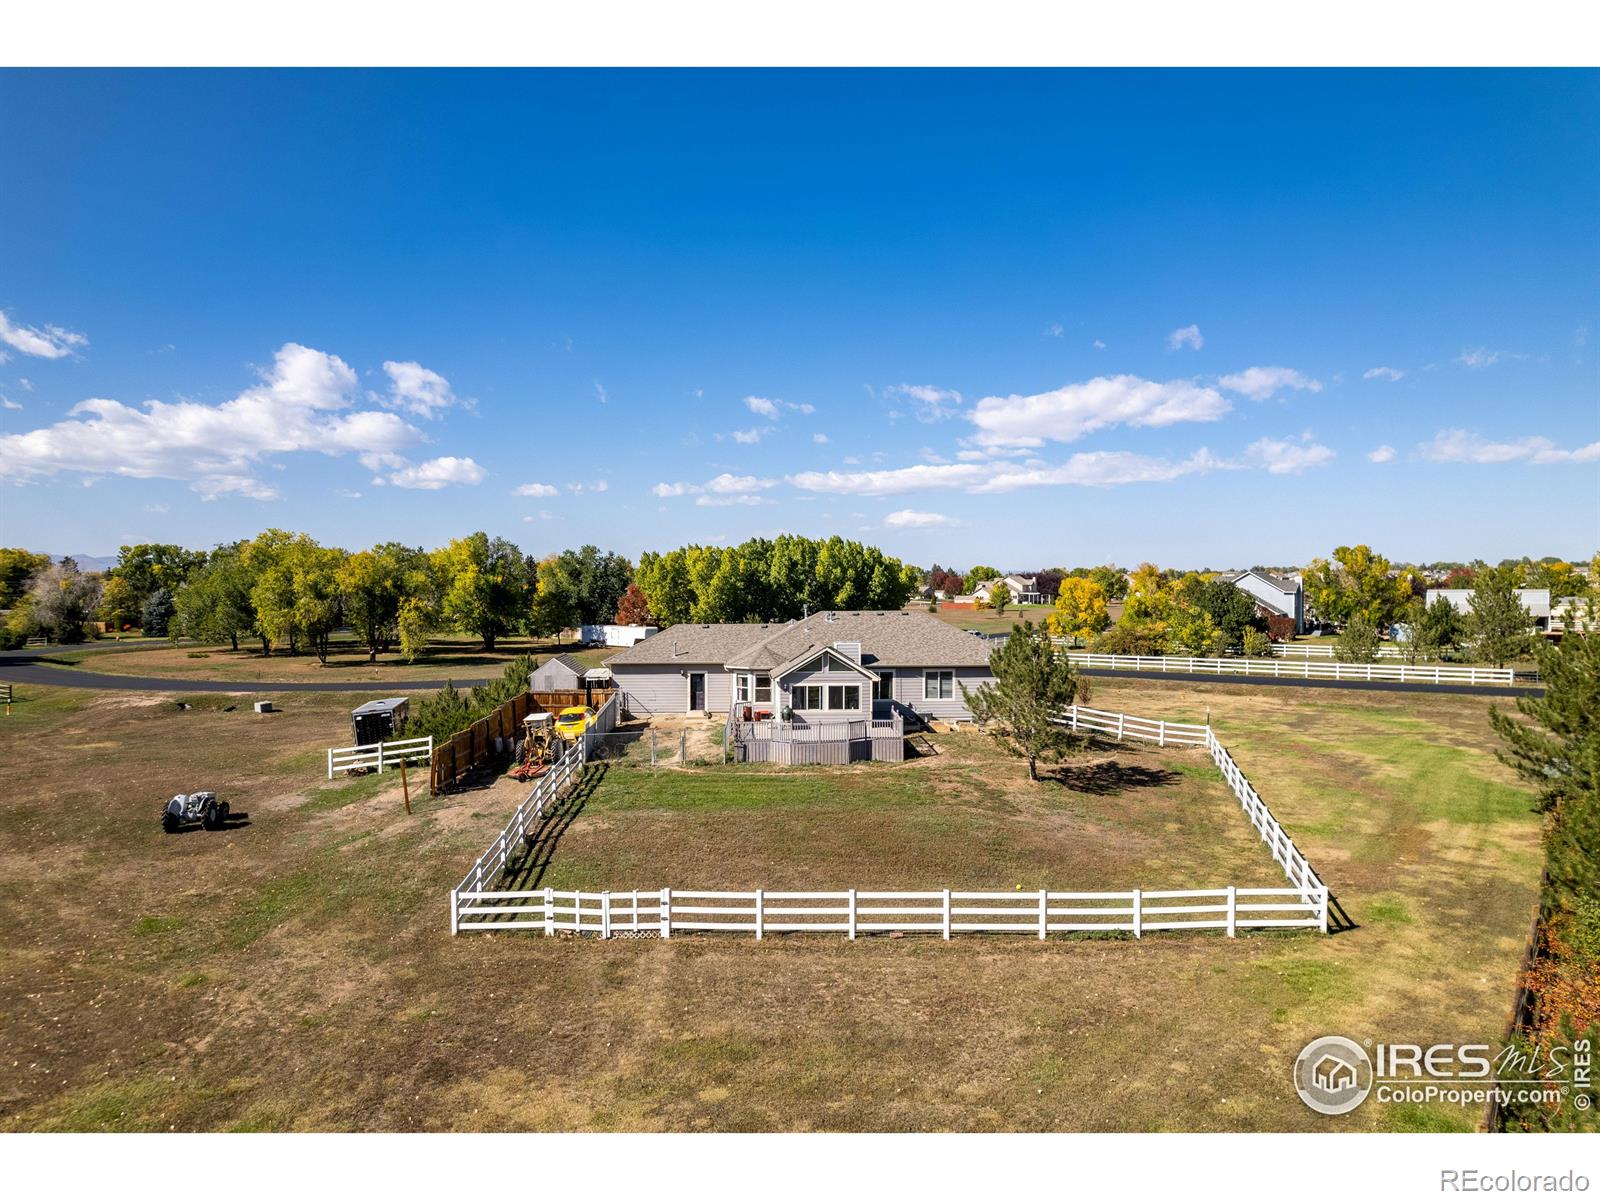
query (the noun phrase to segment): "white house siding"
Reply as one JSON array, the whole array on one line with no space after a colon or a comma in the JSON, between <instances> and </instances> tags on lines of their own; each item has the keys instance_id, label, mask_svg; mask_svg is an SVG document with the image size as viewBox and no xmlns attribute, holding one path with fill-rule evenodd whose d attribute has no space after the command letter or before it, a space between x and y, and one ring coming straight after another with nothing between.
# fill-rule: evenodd
<instances>
[{"instance_id":1,"label":"white house siding","mask_svg":"<svg viewBox=\"0 0 1600 1200\"><path fill-rule=\"evenodd\" d=\"M715 713L726 713L732 700L732 680L720 664L684 664L670 667L661 665L612 668L614 684L626 694L628 711L639 716L688 713L689 673L704 673L706 677L706 710Z\"/></svg>"},{"instance_id":2,"label":"white house siding","mask_svg":"<svg viewBox=\"0 0 1600 1200\"><path fill-rule=\"evenodd\" d=\"M1235 586L1294 619L1296 632L1303 632L1304 624L1302 596L1301 592L1285 593L1253 574L1247 574L1235 580Z\"/></svg>"},{"instance_id":3,"label":"white house siding","mask_svg":"<svg viewBox=\"0 0 1600 1200\"><path fill-rule=\"evenodd\" d=\"M962 698L961 684L974 692L984 684L993 681L992 671L984 667L933 668L953 670L952 695L949 699L931 700L923 698L924 668L894 667L894 697L896 701L920 715L944 720L971 719L971 714Z\"/></svg>"}]
</instances>

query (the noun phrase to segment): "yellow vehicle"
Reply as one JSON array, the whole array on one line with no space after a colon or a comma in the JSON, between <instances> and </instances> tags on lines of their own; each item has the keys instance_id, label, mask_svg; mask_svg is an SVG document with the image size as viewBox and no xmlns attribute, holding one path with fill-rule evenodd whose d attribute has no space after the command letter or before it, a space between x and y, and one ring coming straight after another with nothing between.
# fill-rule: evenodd
<instances>
[{"instance_id":1,"label":"yellow vehicle","mask_svg":"<svg viewBox=\"0 0 1600 1200\"><path fill-rule=\"evenodd\" d=\"M577 740L588 727L594 723L594 714L585 706L575 706L562 709L555 720L555 731L557 735L569 741Z\"/></svg>"}]
</instances>

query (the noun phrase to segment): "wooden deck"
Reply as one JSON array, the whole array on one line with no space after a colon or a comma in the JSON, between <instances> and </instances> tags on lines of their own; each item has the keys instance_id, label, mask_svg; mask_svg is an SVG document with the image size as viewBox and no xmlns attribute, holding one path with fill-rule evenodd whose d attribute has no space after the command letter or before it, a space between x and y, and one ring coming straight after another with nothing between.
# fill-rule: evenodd
<instances>
[{"instance_id":1,"label":"wooden deck","mask_svg":"<svg viewBox=\"0 0 1600 1200\"><path fill-rule=\"evenodd\" d=\"M887 718L804 721L745 721L728 719L727 742L734 762L773 762L789 765L805 764L840 765L861 761L904 761L904 721L897 712Z\"/></svg>"}]
</instances>

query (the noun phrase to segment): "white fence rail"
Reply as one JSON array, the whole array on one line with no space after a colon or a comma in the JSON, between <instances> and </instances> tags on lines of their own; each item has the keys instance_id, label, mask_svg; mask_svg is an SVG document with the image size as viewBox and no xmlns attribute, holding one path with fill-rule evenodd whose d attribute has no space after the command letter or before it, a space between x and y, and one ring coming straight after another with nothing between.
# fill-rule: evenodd
<instances>
[{"instance_id":1,"label":"white fence rail","mask_svg":"<svg viewBox=\"0 0 1600 1200\"><path fill-rule=\"evenodd\" d=\"M1209 733L1208 726L1142 718L1123 713L1092 709L1074 705L1065 710L1059 722L1075 731L1102 733L1120 740L1131 739L1152 742L1160 746L1206 746Z\"/></svg>"},{"instance_id":2,"label":"white fence rail","mask_svg":"<svg viewBox=\"0 0 1600 1200\"><path fill-rule=\"evenodd\" d=\"M1073 706L1063 712L1060 723L1076 730L1170 746L1205 748L1284 873L1290 887L1088 892L1040 891L699 891L667 889L585 892L550 889L493 890L512 850L587 759L588 739L580 740L522 803L506 827L450 895L451 932L541 931L548 936L564 933L671 938L674 932L749 933L759 939L770 933L906 934L1003 933L1033 934L1115 932L1141 937L1146 932L1221 929L1231 938L1239 929L1329 929L1329 891L1208 726Z\"/></svg>"},{"instance_id":3,"label":"white fence rail","mask_svg":"<svg viewBox=\"0 0 1600 1200\"><path fill-rule=\"evenodd\" d=\"M1192 674L1261 676L1281 678L1479 684L1513 684L1514 673L1510 668L1382 663L1352 663L1274 658L1268 659L1237 658L1233 659L1098 654L1085 652L1068 652L1068 658L1082 668L1110 670L1130 670Z\"/></svg>"},{"instance_id":4,"label":"white fence rail","mask_svg":"<svg viewBox=\"0 0 1600 1200\"><path fill-rule=\"evenodd\" d=\"M431 761L434 747L433 739L431 735L423 738L406 739L341 748L327 749L327 777L331 780L337 772L373 768L381 773L387 768L398 767L402 762Z\"/></svg>"},{"instance_id":5,"label":"white fence rail","mask_svg":"<svg viewBox=\"0 0 1600 1200\"><path fill-rule=\"evenodd\" d=\"M1068 892L1048 891L693 891L676 889L584 892L549 889L530 891L459 890L452 894L454 932L530 930L552 935L565 932L611 937L645 935L666 938L685 932L749 934L758 939L776 933L925 934L948 938L957 933L1023 934L1044 938L1053 933L1128 932L1137 938L1150 931L1221 930L1231 937L1243 929L1319 928L1325 924L1325 906L1320 895L1308 899L1300 888L1226 888L1180 891Z\"/></svg>"}]
</instances>

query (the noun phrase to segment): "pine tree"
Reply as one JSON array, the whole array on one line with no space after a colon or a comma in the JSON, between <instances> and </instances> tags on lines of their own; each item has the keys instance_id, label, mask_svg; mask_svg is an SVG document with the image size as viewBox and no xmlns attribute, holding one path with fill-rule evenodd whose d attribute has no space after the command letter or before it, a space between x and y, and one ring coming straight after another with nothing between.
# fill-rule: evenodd
<instances>
[{"instance_id":1,"label":"pine tree","mask_svg":"<svg viewBox=\"0 0 1600 1200\"><path fill-rule=\"evenodd\" d=\"M1475 574L1472 594L1469 600L1470 611L1465 621L1475 657L1498 667L1528 652L1531 620L1516 592L1517 573L1515 568L1480 566Z\"/></svg>"},{"instance_id":2,"label":"pine tree","mask_svg":"<svg viewBox=\"0 0 1600 1200\"><path fill-rule=\"evenodd\" d=\"M1014 625L1009 639L991 655L990 666L996 680L974 691L961 687L963 697L980 726L1010 751L1027 760L1030 779L1038 780L1037 762L1043 756L1058 762L1071 742L1065 729L1056 723L1063 709L1074 702L1079 683L1066 654L1057 650L1046 628L1026 622Z\"/></svg>"}]
</instances>

